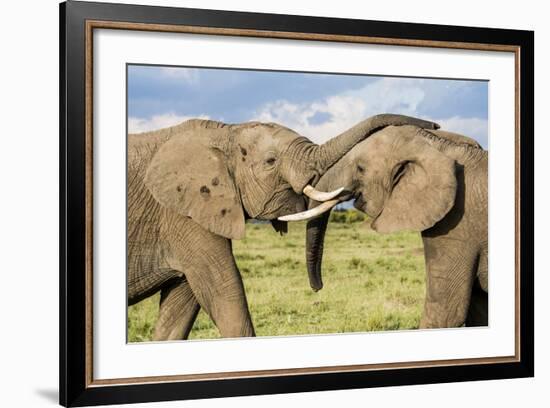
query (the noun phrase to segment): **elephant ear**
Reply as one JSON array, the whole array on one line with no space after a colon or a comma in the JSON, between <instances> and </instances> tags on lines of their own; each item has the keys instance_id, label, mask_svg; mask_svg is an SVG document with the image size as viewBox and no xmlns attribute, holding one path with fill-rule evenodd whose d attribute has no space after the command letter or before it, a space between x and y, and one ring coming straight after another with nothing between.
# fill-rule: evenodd
<instances>
[{"instance_id":1,"label":"elephant ear","mask_svg":"<svg viewBox=\"0 0 550 408\"><path fill-rule=\"evenodd\" d=\"M172 136L156 153L150 163L145 176L145 184L158 202L165 207L181 215L189 217L206 229L218 235L231 239L242 239L245 233L245 222L244 213L237 188L228 168L223 150L218 147L227 135L227 130L197 127Z\"/></svg>"},{"instance_id":2,"label":"elephant ear","mask_svg":"<svg viewBox=\"0 0 550 408\"><path fill-rule=\"evenodd\" d=\"M445 216L454 205L457 186L457 181L455 171L455 161L442 153L427 142L420 131L410 137L399 147L399 155L404 159L393 169L391 181L393 186L381 212L372 224L372 228L378 232L387 233L405 230L416 231L423 231L433 226ZM407 136L411 136L410 132Z\"/></svg>"}]
</instances>

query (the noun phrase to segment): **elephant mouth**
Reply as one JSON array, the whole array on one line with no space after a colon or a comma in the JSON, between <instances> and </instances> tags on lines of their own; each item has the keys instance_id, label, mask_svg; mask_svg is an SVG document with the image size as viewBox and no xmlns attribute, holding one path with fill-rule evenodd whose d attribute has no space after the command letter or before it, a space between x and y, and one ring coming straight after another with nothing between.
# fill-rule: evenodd
<instances>
[{"instance_id":1,"label":"elephant mouth","mask_svg":"<svg viewBox=\"0 0 550 408\"><path fill-rule=\"evenodd\" d=\"M354 202L354 207L360 211L364 213L371 218L374 222L380 215L382 213L383 207L378 210L373 210L372 201L369 207L369 201L364 197L362 193L357 193L354 197L355 201Z\"/></svg>"},{"instance_id":2,"label":"elephant mouth","mask_svg":"<svg viewBox=\"0 0 550 408\"><path fill-rule=\"evenodd\" d=\"M354 207L357 209L366 213L367 208L367 204L361 193L358 193L353 197L355 201L354 202Z\"/></svg>"},{"instance_id":3,"label":"elephant mouth","mask_svg":"<svg viewBox=\"0 0 550 408\"><path fill-rule=\"evenodd\" d=\"M292 189L286 189L275 192L273 198L264 208L261 215L257 216L256 219L267 220L272 220L285 215L303 211L307 208L308 202L306 197L294 193Z\"/></svg>"}]
</instances>

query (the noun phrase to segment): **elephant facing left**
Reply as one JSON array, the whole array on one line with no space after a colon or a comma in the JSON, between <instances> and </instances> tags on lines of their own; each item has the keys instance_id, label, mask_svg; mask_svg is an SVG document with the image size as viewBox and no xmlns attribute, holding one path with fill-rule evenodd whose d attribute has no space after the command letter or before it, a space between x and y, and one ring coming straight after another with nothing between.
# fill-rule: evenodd
<instances>
[{"instance_id":1,"label":"elephant facing left","mask_svg":"<svg viewBox=\"0 0 550 408\"><path fill-rule=\"evenodd\" d=\"M381 234L402 231L416 231L421 233L424 249L426 276L426 291L420 328L442 328L468 326L487 326L488 322L488 153L474 140L466 136L440 130L430 131L412 126L386 127L357 145L321 177L316 187L320 189L336 186L346 186L341 196L319 205L312 200L309 205L313 208L301 214L281 217L285 220L306 219L316 208L333 206L338 202L354 198L354 207L369 215L371 228ZM325 235L329 219L329 211L307 222L306 257L311 286L315 291L322 288L321 270Z\"/></svg>"},{"instance_id":2,"label":"elephant facing left","mask_svg":"<svg viewBox=\"0 0 550 408\"><path fill-rule=\"evenodd\" d=\"M173 127L146 133L128 135L128 182L127 186L128 236L128 268L127 272L128 306L160 291L160 309L153 336L153 340L174 340L187 338L200 308L204 309L217 327L222 337L255 336L241 277L232 252L232 240L245 237L245 219L271 220L275 229L281 232L286 231L286 223L277 221L277 217L301 211L307 207L307 196L319 201L330 200L342 190L325 193L311 187L324 173L356 144L377 130L389 125L415 125L428 128L438 128L434 123L404 116L386 114L371 117L324 144L318 145L293 131L277 124L253 122L232 125L208 120L189 120Z\"/></svg>"}]
</instances>

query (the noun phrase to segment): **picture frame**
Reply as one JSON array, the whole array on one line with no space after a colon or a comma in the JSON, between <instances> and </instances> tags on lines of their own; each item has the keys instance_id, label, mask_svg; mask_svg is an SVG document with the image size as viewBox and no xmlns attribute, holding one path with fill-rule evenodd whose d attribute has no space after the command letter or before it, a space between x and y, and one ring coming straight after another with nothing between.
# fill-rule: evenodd
<instances>
[{"instance_id":1,"label":"picture frame","mask_svg":"<svg viewBox=\"0 0 550 408\"><path fill-rule=\"evenodd\" d=\"M60 403L65 406L81 406L315 391L527 377L534 376L534 164L534 32L528 31L283 15L70 1L60 4L60 396ZM515 193L515 298L514 355L467 358L300 367L177 375L129 376L122 378L98 379L94 377L94 354L99 346L94 343L94 244L94 171L100 163L94 152L94 83L93 79L94 33L103 29L127 32L164 33L242 38L330 43L335 45L370 44L386 47L405 47L413 52L419 49L471 50L513 54L515 69L514 189Z\"/></svg>"}]
</instances>

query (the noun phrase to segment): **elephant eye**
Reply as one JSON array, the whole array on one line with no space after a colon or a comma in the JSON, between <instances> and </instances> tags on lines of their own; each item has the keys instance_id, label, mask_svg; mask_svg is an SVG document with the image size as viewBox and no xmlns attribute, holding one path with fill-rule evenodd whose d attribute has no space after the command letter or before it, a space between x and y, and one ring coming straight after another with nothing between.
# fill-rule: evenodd
<instances>
[{"instance_id":1,"label":"elephant eye","mask_svg":"<svg viewBox=\"0 0 550 408\"><path fill-rule=\"evenodd\" d=\"M363 166L359 165L357 165L357 171L360 173L364 173L365 170Z\"/></svg>"},{"instance_id":2,"label":"elephant eye","mask_svg":"<svg viewBox=\"0 0 550 408\"><path fill-rule=\"evenodd\" d=\"M275 164L276 160L276 158L272 157L266 160L266 164L271 165Z\"/></svg>"}]
</instances>

